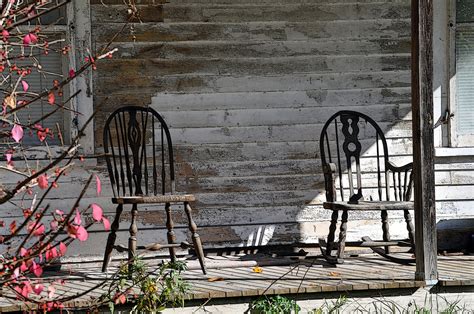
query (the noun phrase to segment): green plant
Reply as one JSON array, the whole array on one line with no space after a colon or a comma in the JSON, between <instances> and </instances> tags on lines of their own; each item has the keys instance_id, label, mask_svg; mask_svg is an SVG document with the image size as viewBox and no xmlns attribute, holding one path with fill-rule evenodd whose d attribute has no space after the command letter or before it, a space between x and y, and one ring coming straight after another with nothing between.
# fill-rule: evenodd
<instances>
[{"instance_id":1,"label":"green plant","mask_svg":"<svg viewBox=\"0 0 474 314\"><path fill-rule=\"evenodd\" d=\"M112 313L116 304L124 304L129 299L135 304L130 313L157 313L162 311L167 307L180 307L184 306L184 299L189 290L189 285L182 277L181 273L187 269L186 263L180 261L161 263L156 271L149 271L146 264L143 260L136 258L132 265L132 275L130 280L127 264L121 265L116 277L112 282L113 287L109 288L109 293L106 297L110 300L109 307Z\"/></svg>"},{"instance_id":2,"label":"green plant","mask_svg":"<svg viewBox=\"0 0 474 314\"><path fill-rule=\"evenodd\" d=\"M323 305L309 312L311 314L324 314L347 313L354 313L383 314L387 313L392 314L429 314L434 313L451 314L472 313L472 310L467 309L466 306L461 304L461 300L451 301L439 295L434 295L436 299L433 301L433 295L427 295L422 305L421 304L417 304L415 300L410 301L407 305L398 304L394 301L383 298L375 298L375 301L365 304L359 304L356 298L350 301L344 296L340 296L337 300L329 303L326 300ZM343 308L344 305L350 305L350 308Z\"/></svg>"},{"instance_id":3,"label":"green plant","mask_svg":"<svg viewBox=\"0 0 474 314\"><path fill-rule=\"evenodd\" d=\"M254 301L250 305L250 309L251 313L260 314L284 314L295 313L295 314L299 313L301 309L297 304L296 301L282 296L277 295L273 297L264 297Z\"/></svg>"},{"instance_id":4,"label":"green plant","mask_svg":"<svg viewBox=\"0 0 474 314\"><path fill-rule=\"evenodd\" d=\"M342 308L347 302L348 301L346 296L345 295L341 295L337 300L331 302L331 304L329 304L326 300L325 302L321 307L314 309L309 313L313 314L329 314L340 313L340 312Z\"/></svg>"}]
</instances>

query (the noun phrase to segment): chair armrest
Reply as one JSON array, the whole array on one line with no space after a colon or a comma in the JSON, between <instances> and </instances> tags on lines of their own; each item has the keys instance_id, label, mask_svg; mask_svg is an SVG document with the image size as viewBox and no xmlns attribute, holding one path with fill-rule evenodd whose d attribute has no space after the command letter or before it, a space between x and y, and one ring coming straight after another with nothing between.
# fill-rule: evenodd
<instances>
[{"instance_id":1,"label":"chair armrest","mask_svg":"<svg viewBox=\"0 0 474 314\"><path fill-rule=\"evenodd\" d=\"M326 199L329 203L330 202L336 201L336 190L335 181L336 165L333 163L323 164L323 170L325 181Z\"/></svg>"}]
</instances>

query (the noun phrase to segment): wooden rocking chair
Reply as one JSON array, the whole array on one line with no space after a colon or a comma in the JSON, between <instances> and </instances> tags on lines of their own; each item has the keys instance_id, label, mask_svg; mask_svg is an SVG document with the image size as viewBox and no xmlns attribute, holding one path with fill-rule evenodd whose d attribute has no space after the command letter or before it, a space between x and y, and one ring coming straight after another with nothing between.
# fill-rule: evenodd
<instances>
[{"instance_id":1,"label":"wooden rocking chair","mask_svg":"<svg viewBox=\"0 0 474 314\"><path fill-rule=\"evenodd\" d=\"M369 247L375 252L395 262L404 264L415 263L415 258L405 258L391 252L390 246L407 246L411 248L410 252L414 252L414 228L409 210L413 210L413 202L410 201L413 183L412 176L412 162L398 168L389 160L387 143L381 128L367 115L353 111L340 111L335 114L327 121L322 130L320 138L320 148L322 165L325 179L326 198L323 207L332 211L331 221L326 243L323 238L318 241L323 255L330 263L343 263L347 229L348 213L352 211L379 211L381 216L383 241L374 241L368 237L363 237L358 246ZM391 241L389 232L388 211L403 211L409 238L405 241ZM339 240L335 243L335 233L340 210L342 213ZM337 249L336 256L332 254L333 249ZM361 170L365 165L365 171Z\"/></svg>"}]
</instances>

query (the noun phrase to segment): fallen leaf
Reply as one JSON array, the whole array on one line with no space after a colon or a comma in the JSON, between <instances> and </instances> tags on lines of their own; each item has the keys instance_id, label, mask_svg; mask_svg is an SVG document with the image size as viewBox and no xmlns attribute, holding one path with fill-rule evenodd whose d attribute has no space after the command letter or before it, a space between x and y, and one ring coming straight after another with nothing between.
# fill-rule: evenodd
<instances>
[{"instance_id":1,"label":"fallen leaf","mask_svg":"<svg viewBox=\"0 0 474 314\"><path fill-rule=\"evenodd\" d=\"M209 283L210 282L223 281L224 281L224 278L220 277L212 277L207 279Z\"/></svg>"},{"instance_id":2,"label":"fallen leaf","mask_svg":"<svg viewBox=\"0 0 474 314\"><path fill-rule=\"evenodd\" d=\"M341 274L337 272L331 272L330 271L329 276L336 277L342 276L341 275Z\"/></svg>"},{"instance_id":3,"label":"fallen leaf","mask_svg":"<svg viewBox=\"0 0 474 314\"><path fill-rule=\"evenodd\" d=\"M252 272L258 273L262 273L263 271L263 269L261 267L257 266L256 266L252 268Z\"/></svg>"}]
</instances>

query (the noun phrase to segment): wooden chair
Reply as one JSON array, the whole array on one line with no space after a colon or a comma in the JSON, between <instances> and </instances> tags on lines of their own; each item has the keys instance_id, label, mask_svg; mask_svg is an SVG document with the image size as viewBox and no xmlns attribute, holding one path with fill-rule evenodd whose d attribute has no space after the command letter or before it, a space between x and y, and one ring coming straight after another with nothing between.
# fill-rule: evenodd
<instances>
[{"instance_id":1,"label":"wooden chair","mask_svg":"<svg viewBox=\"0 0 474 314\"><path fill-rule=\"evenodd\" d=\"M342 263L346 244L346 239L348 215L349 211L379 211L381 216L383 240L379 242L373 241L368 237L363 237L361 242L356 244L365 247L371 247L375 252L396 262L403 263L415 263L414 258L404 258L392 253L390 247L394 245L414 247L414 228L409 210L413 210L413 202L410 202L413 183L412 176L412 162L400 167L395 166L389 159L387 142L381 128L367 115L353 111L340 111L335 114L327 121L322 130L320 138L320 146L321 158L325 181L326 197L327 201L323 203L324 208L332 211L331 221L326 242L320 238L320 246L324 257L331 263ZM408 233L407 241L391 241L389 232L388 211L403 211ZM338 243L335 242L335 234L340 210L342 213ZM332 253L332 249L337 249L336 257Z\"/></svg>"},{"instance_id":2,"label":"wooden chair","mask_svg":"<svg viewBox=\"0 0 474 314\"><path fill-rule=\"evenodd\" d=\"M114 196L111 201L117 205L116 213L107 242L103 261L102 272L106 271L113 249L128 251L129 266L136 255L136 249L158 250L164 248L168 248L172 262L176 260L176 247L187 248L192 246L186 242L176 243L176 237L173 229L174 225L171 214L171 203L182 203L189 223L189 230L191 231L193 246L199 260L203 273L206 274L203 249L196 225L192 218L190 202L195 201L195 197L191 195L183 195L175 194L175 181L173 151L171 138L169 130L163 118L154 110L150 108L134 106L127 106L119 109L112 113L105 124L103 141L107 166ZM137 231L138 204L164 204L167 220L167 236L168 244L162 245L158 243L137 247ZM128 243L128 249L121 246L115 246L116 234L124 205L132 205L131 216L130 235Z\"/></svg>"}]
</instances>

